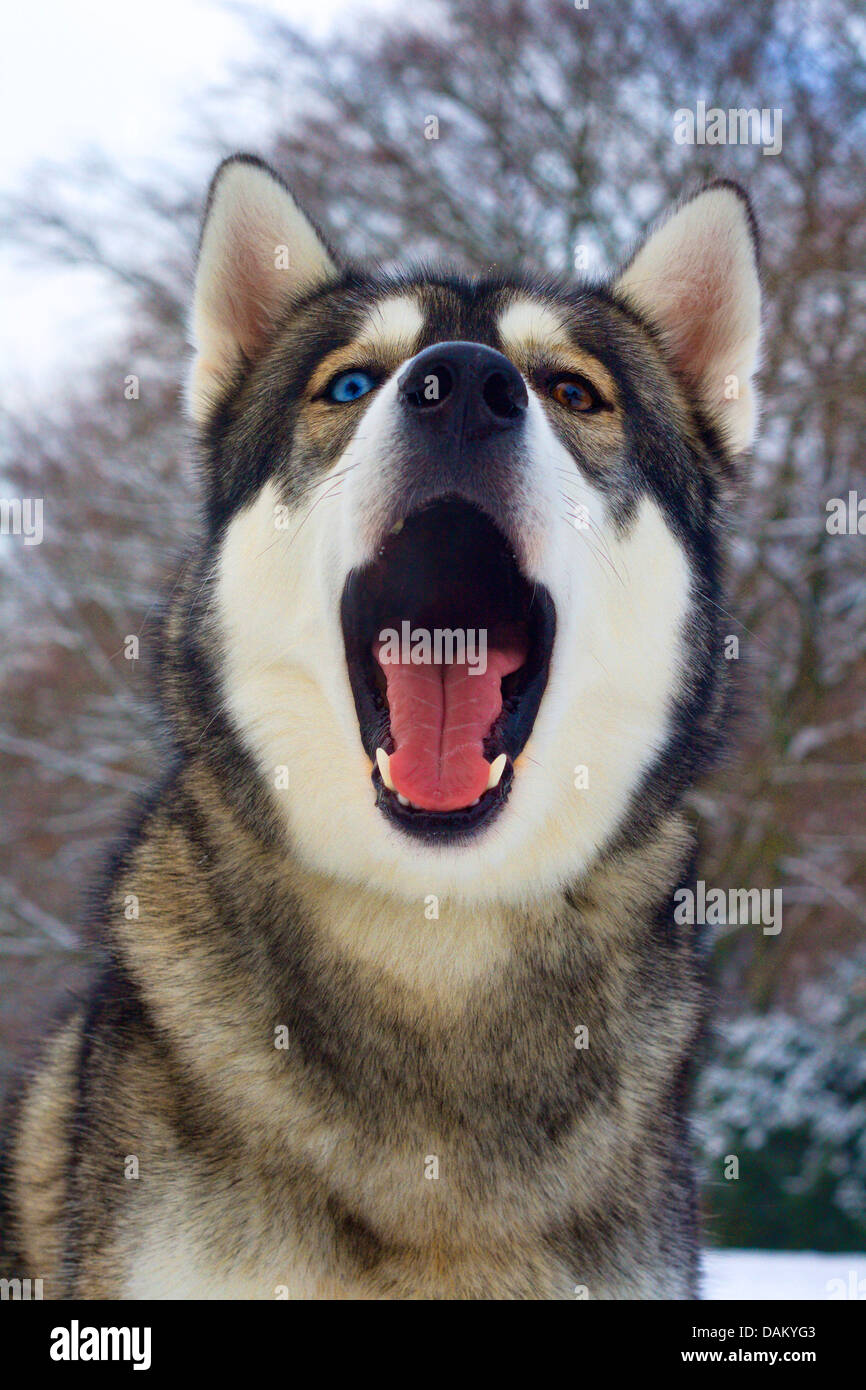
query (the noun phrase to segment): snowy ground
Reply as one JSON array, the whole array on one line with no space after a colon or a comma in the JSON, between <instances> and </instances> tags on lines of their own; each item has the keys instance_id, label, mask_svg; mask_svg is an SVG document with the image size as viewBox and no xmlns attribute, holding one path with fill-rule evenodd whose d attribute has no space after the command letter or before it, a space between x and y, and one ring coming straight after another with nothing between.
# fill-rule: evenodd
<instances>
[{"instance_id":1,"label":"snowy ground","mask_svg":"<svg viewBox=\"0 0 866 1390\"><path fill-rule=\"evenodd\" d=\"M823 1254L804 1252L775 1252L724 1250L705 1252L703 1297L707 1299L740 1300L793 1300L866 1299L866 1253Z\"/></svg>"}]
</instances>

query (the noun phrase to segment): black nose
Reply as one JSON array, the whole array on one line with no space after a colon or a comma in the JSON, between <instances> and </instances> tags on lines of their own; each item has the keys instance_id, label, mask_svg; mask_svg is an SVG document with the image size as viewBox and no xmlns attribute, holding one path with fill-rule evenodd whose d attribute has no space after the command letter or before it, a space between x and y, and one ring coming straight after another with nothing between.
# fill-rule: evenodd
<instances>
[{"instance_id":1,"label":"black nose","mask_svg":"<svg viewBox=\"0 0 866 1390\"><path fill-rule=\"evenodd\" d=\"M459 432L469 438L481 438L494 432L518 427L524 419L528 403L527 391L522 376L512 362L498 351L479 343L454 341L436 344L422 351L408 365L398 381L399 396L402 403L418 420L441 432Z\"/></svg>"}]
</instances>

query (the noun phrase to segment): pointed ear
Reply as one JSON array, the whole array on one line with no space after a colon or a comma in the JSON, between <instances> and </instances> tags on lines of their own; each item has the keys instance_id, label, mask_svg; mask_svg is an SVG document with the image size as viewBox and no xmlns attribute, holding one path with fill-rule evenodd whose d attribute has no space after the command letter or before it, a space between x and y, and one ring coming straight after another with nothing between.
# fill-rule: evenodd
<instances>
[{"instance_id":1,"label":"pointed ear","mask_svg":"<svg viewBox=\"0 0 866 1390\"><path fill-rule=\"evenodd\" d=\"M294 298L339 275L336 263L325 243L277 175L263 161L244 155L229 158L218 168L209 192L201 235L190 328L196 354L188 387L188 404L193 418L202 425L242 364L256 361L270 343L282 312Z\"/></svg>"},{"instance_id":2,"label":"pointed ear","mask_svg":"<svg viewBox=\"0 0 866 1390\"><path fill-rule=\"evenodd\" d=\"M733 453L741 452L751 444L756 424L756 402L752 379L757 363L760 335L760 289L757 266L757 227L746 193L733 183L721 182L706 188L667 217L649 236L620 277L616 288L639 314L658 330L673 366L689 384Z\"/></svg>"}]
</instances>

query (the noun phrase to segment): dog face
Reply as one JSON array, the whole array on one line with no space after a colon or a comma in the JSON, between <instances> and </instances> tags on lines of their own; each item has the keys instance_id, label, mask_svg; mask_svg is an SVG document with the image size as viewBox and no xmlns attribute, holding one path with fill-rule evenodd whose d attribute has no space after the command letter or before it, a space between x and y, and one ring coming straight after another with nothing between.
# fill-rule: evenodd
<instances>
[{"instance_id":1,"label":"dog face","mask_svg":"<svg viewBox=\"0 0 866 1390\"><path fill-rule=\"evenodd\" d=\"M613 287L566 286L523 278L472 279L437 273L384 277L342 269L274 174L256 161L235 158L221 167L211 191L202 238L193 314L196 355L189 395L207 458L213 572L211 641L223 707L277 806L295 851L316 871L414 898L431 894L520 902L573 881L615 838L637 834L675 801L712 754L722 710L723 636L717 620L723 499L733 457L751 440L759 299L750 211L740 191L716 184L680 208L651 236Z\"/></svg>"}]
</instances>

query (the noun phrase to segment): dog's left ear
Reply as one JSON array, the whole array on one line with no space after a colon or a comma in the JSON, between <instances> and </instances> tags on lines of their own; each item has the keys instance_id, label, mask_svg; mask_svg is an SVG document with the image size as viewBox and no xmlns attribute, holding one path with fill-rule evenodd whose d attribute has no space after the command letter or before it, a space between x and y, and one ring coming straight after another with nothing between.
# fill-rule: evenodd
<instances>
[{"instance_id":1,"label":"dog's left ear","mask_svg":"<svg viewBox=\"0 0 866 1390\"><path fill-rule=\"evenodd\" d=\"M201 236L191 318L191 332L196 355L188 387L188 405L197 424L203 425L240 369L256 361L270 344L283 312L294 299L339 275L333 254L277 175L260 159L240 154L221 163L210 186Z\"/></svg>"},{"instance_id":2,"label":"dog's left ear","mask_svg":"<svg viewBox=\"0 0 866 1390\"><path fill-rule=\"evenodd\" d=\"M676 210L653 231L623 272L615 288L659 332L671 363L696 393L700 404L719 428L731 452L738 453L750 446L755 432L756 402L752 379L757 363L760 337L760 289L757 264L757 229L747 194L735 184L722 182L709 186Z\"/></svg>"}]
</instances>

